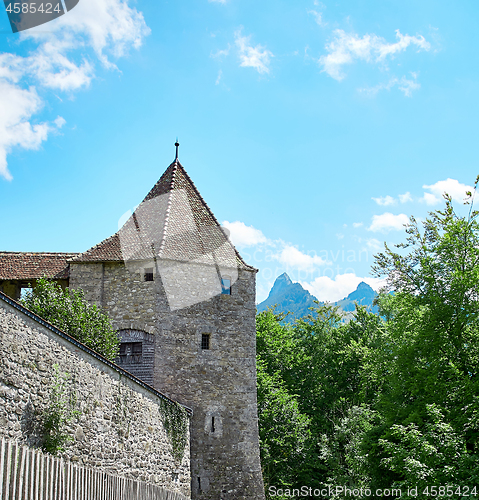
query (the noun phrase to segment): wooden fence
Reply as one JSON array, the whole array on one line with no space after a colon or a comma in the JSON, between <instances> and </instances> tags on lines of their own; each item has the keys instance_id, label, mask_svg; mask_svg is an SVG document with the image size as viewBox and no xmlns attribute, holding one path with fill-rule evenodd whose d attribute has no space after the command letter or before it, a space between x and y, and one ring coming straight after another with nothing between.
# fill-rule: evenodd
<instances>
[{"instance_id":1,"label":"wooden fence","mask_svg":"<svg viewBox=\"0 0 479 500\"><path fill-rule=\"evenodd\" d=\"M96 470L77 466L60 458L55 457L2 438L0 446L0 500L187 500L187 497L179 493L170 491L158 486L109 474Z\"/></svg>"}]
</instances>

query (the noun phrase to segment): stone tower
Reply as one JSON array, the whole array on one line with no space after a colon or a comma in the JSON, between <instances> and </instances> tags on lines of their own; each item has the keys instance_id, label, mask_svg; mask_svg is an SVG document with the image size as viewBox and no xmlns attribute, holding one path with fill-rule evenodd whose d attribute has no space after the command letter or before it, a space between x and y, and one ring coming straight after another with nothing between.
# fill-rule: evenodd
<instances>
[{"instance_id":1,"label":"stone tower","mask_svg":"<svg viewBox=\"0 0 479 500\"><path fill-rule=\"evenodd\" d=\"M83 289L88 300L101 306L111 318L121 337L120 365L167 395L193 409L191 428L191 455L192 499L264 499L259 452L256 395L255 344L255 269L246 264L235 249L177 158L124 225L116 234L70 261L69 287Z\"/></svg>"}]
</instances>

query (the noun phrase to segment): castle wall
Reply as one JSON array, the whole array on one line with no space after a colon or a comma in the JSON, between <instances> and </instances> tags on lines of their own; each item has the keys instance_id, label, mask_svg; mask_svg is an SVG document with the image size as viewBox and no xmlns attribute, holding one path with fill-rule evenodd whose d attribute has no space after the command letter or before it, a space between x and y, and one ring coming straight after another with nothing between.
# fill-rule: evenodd
<instances>
[{"instance_id":1,"label":"castle wall","mask_svg":"<svg viewBox=\"0 0 479 500\"><path fill-rule=\"evenodd\" d=\"M18 281L10 280L3 280L5 281L0 281L0 291L4 293L10 297L15 300L19 300L21 293L21 287L19 282Z\"/></svg>"},{"instance_id":2,"label":"castle wall","mask_svg":"<svg viewBox=\"0 0 479 500\"><path fill-rule=\"evenodd\" d=\"M37 413L48 404L52 386L55 382L55 364L60 375L68 374L70 382L68 386L77 397L76 407L81 413L69 424L68 432L74 440L67 444L63 457L80 465L152 483L183 494L190 498L190 461L188 444L181 463L177 463L171 453L171 446L162 422L160 397L112 367L0 299L0 435L35 447L42 440Z\"/></svg>"},{"instance_id":3,"label":"castle wall","mask_svg":"<svg viewBox=\"0 0 479 500\"><path fill-rule=\"evenodd\" d=\"M110 317L116 329L135 329L155 335L154 387L193 409L191 425L191 452L192 498L217 500L240 499L261 500L264 496L259 454L256 394L255 276L253 271L239 270L238 280L233 284L230 295L218 295L181 309L171 310L159 273L155 269L155 279L151 282L144 281L142 265L125 267L123 263L104 263L100 294L88 280L99 264L72 263L70 269L70 287L84 289L88 299L94 302L101 296L103 309ZM190 266L191 277L188 285L187 276L180 276L181 287L189 286L188 290L194 296L202 269L194 273ZM210 334L210 349L201 349L202 334Z\"/></svg>"}]
</instances>

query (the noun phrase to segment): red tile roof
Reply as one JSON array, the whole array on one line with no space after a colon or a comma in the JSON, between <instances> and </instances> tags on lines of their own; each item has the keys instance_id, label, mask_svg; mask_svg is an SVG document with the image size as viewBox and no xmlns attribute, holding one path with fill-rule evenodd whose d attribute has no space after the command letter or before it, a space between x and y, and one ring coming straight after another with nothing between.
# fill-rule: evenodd
<instances>
[{"instance_id":1,"label":"red tile roof","mask_svg":"<svg viewBox=\"0 0 479 500\"><path fill-rule=\"evenodd\" d=\"M73 258L72 262L141 260L155 257L187 262L194 261L227 267L238 267L252 270L255 269L245 263L224 232L215 217L181 164L176 159L168 168L122 228L118 232L87 251Z\"/></svg>"},{"instance_id":2,"label":"red tile roof","mask_svg":"<svg viewBox=\"0 0 479 500\"><path fill-rule=\"evenodd\" d=\"M68 260L79 255L78 253L50 253L46 252L42 253L4 252L0 252L0 280L31 280L43 277L58 279L68 279L69 275L69 267Z\"/></svg>"}]
</instances>

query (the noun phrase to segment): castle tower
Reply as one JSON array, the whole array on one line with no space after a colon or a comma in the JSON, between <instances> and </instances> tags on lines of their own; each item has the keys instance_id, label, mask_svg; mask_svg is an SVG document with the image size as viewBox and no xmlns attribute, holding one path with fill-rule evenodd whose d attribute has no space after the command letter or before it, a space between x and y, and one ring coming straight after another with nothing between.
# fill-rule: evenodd
<instances>
[{"instance_id":1,"label":"castle tower","mask_svg":"<svg viewBox=\"0 0 479 500\"><path fill-rule=\"evenodd\" d=\"M120 335L122 341L119 363L128 370L167 395L193 409L191 425L191 455L192 499L264 499L259 452L256 395L255 269L246 264L235 249L181 164L177 157L122 228L114 235L70 261L70 287L83 289L88 300L101 306L111 318Z\"/></svg>"}]
</instances>

